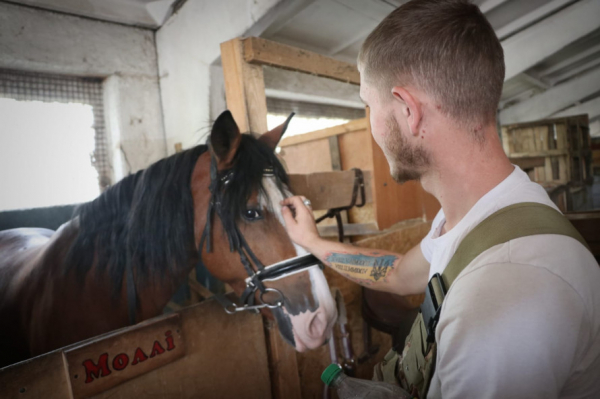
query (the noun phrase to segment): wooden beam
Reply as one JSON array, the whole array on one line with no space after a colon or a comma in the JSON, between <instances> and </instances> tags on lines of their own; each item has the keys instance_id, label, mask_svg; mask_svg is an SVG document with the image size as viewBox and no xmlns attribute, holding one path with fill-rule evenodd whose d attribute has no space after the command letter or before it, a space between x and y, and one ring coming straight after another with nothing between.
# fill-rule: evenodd
<instances>
[{"instance_id":1,"label":"wooden beam","mask_svg":"<svg viewBox=\"0 0 600 399\"><path fill-rule=\"evenodd\" d=\"M513 158L512 155L509 159L511 163L512 163L518 166L523 170L527 169L531 169L535 167L540 167L545 166L545 157L541 156L537 157Z\"/></svg>"},{"instance_id":2,"label":"wooden beam","mask_svg":"<svg viewBox=\"0 0 600 399\"><path fill-rule=\"evenodd\" d=\"M224 77L227 106L232 113L241 131L245 133L252 132L261 134L267 132L267 111L263 71L261 66L248 64L244 59L242 39L236 38L221 44L221 55Z\"/></svg>"},{"instance_id":3,"label":"wooden beam","mask_svg":"<svg viewBox=\"0 0 600 399\"><path fill-rule=\"evenodd\" d=\"M508 80L523 72L580 38L592 32L600 27L598 19L600 12L600 0L583 0L574 4L509 38L502 42L506 63L506 69L505 80Z\"/></svg>"},{"instance_id":4,"label":"wooden beam","mask_svg":"<svg viewBox=\"0 0 600 399\"><path fill-rule=\"evenodd\" d=\"M592 60L581 65L567 70L563 73L559 74L547 80L550 80L552 85L566 80L583 72L591 69L599 65L600 65L600 57Z\"/></svg>"},{"instance_id":5,"label":"wooden beam","mask_svg":"<svg viewBox=\"0 0 600 399\"><path fill-rule=\"evenodd\" d=\"M268 65L281 68L315 75L358 85L360 84L360 76L357 67L352 64L341 61L312 52L263 39L254 37L243 39L244 53L244 58L247 63L258 65Z\"/></svg>"},{"instance_id":6,"label":"wooden beam","mask_svg":"<svg viewBox=\"0 0 600 399\"><path fill-rule=\"evenodd\" d=\"M293 193L299 195L303 195L311 200L313 210L322 210L346 206L350 205L354 185L355 175L354 171L349 170L347 171L323 172L318 173L289 175L290 184L290 188ZM366 202L370 203L373 199L371 185L371 171L363 171L365 188Z\"/></svg>"},{"instance_id":7,"label":"wooden beam","mask_svg":"<svg viewBox=\"0 0 600 399\"><path fill-rule=\"evenodd\" d=\"M504 3L509 0L484 0L479 6L480 9L482 13L486 13L489 11L498 7Z\"/></svg>"},{"instance_id":8,"label":"wooden beam","mask_svg":"<svg viewBox=\"0 0 600 399\"><path fill-rule=\"evenodd\" d=\"M525 14L495 31L498 39L503 40L509 36L538 21L560 8L573 2L573 0L554 0L541 6L536 8L530 12Z\"/></svg>"},{"instance_id":9,"label":"wooden beam","mask_svg":"<svg viewBox=\"0 0 600 399\"><path fill-rule=\"evenodd\" d=\"M344 235L347 236L365 235L378 234L382 232L378 230L376 223L351 223L349 224L344 224ZM319 234L323 237L338 237L338 230L337 225L326 225L324 226L318 226Z\"/></svg>"},{"instance_id":10,"label":"wooden beam","mask_svg":"<svg viewBox=\"0 0 600 399\"><path fill-rule=\"evenodd\" d=\"M599 96L591 100L571 107L559 112L552 115L552 117L562 117L575 116L585 114L587 114L590 120L594 119L600 116L600 96Z\"/></svg>"},{"instance_id":11,"label":"wooden beam","mask_svg":"<svg viewBox=\"0 0 600 399\"><path fill-rule=\"evenodd\" d=\"M541 77L547 76L570 66L590 56L600 52L600 44L590 47L584 51L580 52L573 56L568 58L561 62L554 64L548 68L541 71L540 74Z\"/></svg>"},{"instance_id":12,"label":"wooden beam","mask_svg":"<svg viewBox=\"0 0 600 399\"><path fill-rule=\"evenodd\" d=\"M571 105L584 98L592 95L600 90L600 67L580 77L559 85L553 87L545 92L531 98L506 109L501 111L499 119L502 125L510 124L543 119Z\"/></svg>"},{"instance_id":13,"label":"wooden beam","mask_svg":"<svg viewBox=\"0 0 600 399\"><path fill-rule=\"evenodd\" d=\"M521 75L526 81L544 90L545 90L549 89L551 85L542 80L541 78L534 76L530 73L525 73L524 71Z\"/></svg>"},{"instance_id":14,"label":"wooden beam","mask_svg":"<svg viewBox=\"0 0 600 399\"><path fill-rule=\"evenodd\" d=\"M361 119L354 120L345 124L332 127L308 133L297 135L282 139L278 146L283 147L299 144L306 142L339 135L365 129L368 123L365 117Z\"/></svg>"},{"instance_id":15,"label":"wooden beam","mask_svg":"<svg viewBox=\"0 0 600 399\"><path fill-rule=\"evenodd\" d=\"M529 152L513 153L509 154L511 159L515 158L532 158L548 156L556 156L567 155L569 152L565 149L550 149L550 150L535 152Z\"/></svg>"}]
</instances>

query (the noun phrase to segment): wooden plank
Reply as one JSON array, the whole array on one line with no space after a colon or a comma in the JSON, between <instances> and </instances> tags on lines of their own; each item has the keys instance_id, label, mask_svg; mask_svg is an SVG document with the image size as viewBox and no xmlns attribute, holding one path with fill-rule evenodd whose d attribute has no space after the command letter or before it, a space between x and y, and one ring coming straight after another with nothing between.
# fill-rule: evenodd
<instances>
[{"instance_id":1,"label":"wooden plank","mask_svg":"<svg viewBox=\"0 0 600 399\"><path fill-rule=\"evenodd\" d=\"M344 235L347 236L365 235L378 234L380 233L375 223L351 223L347 224L344 224ZM319 234L323 237L338 237L338 232L337 225L328 225L326 226L318 226Z\"/></svg>"},{"instance_id":2,"label":"wooden plank","mask_svg":"<svg viewBox=\"0 0 600 399\"><path fill-rule=\"evenodd\" d=\"M530 169L536 167L545 166L545 157L541 156L535 157L513 158L513 156L509 157L510 162L518 166L522 169Z\"/></svg>"},{"instance_id":3,"label":"wooden plank","mask_svg":"<svg viewBox=\"0 0 600 399\"><path fill-rule=\"evenodd\" d=\"M263 65L268 65L285 69L317 75L318 76L358 85L360 84L360 75L356 65L348 63L312 52L256 37L244 38L244 53L245 61L252 64Z\"/></svg>"},{"instance_id":4,"label":"wooden plank","mask_svg":"<svg viewBox=\"0 0 600 399\"><path fill-rule=\"evenodd\" d=\"M221 44L221 59L223 68L227 106L232 113L241 131L245 133L252 132L261 134L267 132L267 111L265 91L263 71L261 66L248 64L244 59L242 39L236 38Z\"/></svg>"},{"instance_id":5,"label":"wooden plank","mask_svg":"<svg viewBox=\"0 0 600 399\"><path fill-rule=\"evenodd\" d=\"M48 354L9 366L0 370L0 398L33 398L56 399L73 398L70 388L66 363L62 351L55 351Z\"/></svg>"},{"instance_id":6,"label":"wooden plank","mask_svg":"<svg viewBox=\"0 0 600 399\"><path fill-rule=\"evenodd\" d=\"M184 342L181 332L180 319L179 314L174 314L150 323L145 323L129 330L73 348L65 352L66 359L68 364L69 376L74 398L85 398L107 390L155 369L170 363L184 356L185 352Z\"/></svg>"},{"instance_id":7,"label":"wooden plank","mask_svg":"<svg viewBox=\"0 0 600 399\"><path fill-rule=\"evenodd\" d=\"M186 308L180 312L183 336L185 340L186 356L164 367L159 368L94 397L94 399L120 399L153 397L171 399L216 398L271 398L271 387L268 369L269 368L262 316L245 312L228 315L214 299L208 299L198 304Z\"/></svg>"},{"instance_id":8,"label":"wooden plank","mask_svg":"<svg viewBox=\"0 0 600 399\"><path fill-rule=\"evenodd\" d=\"M303 175L289 175L290 184L290 188L293 193L299 195L303 195L311 200L313 210L320 210L346 206L350 204L354 185L355 175L354 171L350 170L348 171L322 172ZM370 171L363 171L366 201L368 203L373 201L371 185L372 175Z\"/></svg>"},{"instance_id":9,"label":"wooden plank","mask_svg":"<svg viewBox=\"0 0 600 399\"><path fill-rule=\"evenodd\" d=\"M510 158L530 158L550 156L554 156L567 155L569 151L561 149L555 149L546 151L526 152L517 152L509 154Z\"/></svg>"},{"instance_id":10,"label":"wooden plank","mask_svg":"<svg viewBox=\"0 0 600 399\"><path fill-rule=\"evenodd\" d=\"M269 364L269 369L271 381L272 397L275 399L301 399L300 377L298 370L298 363L295 349L283 340L275 322L264 318L265 334L268 352Z\"/></svg>"},{"instance_id":11,"label":"wooden plank","mask_svg":"<svg viewBox=\"0 0 600 399\"><path fill-rule=\"evenodd\" d=\"M597 17L600 13L600 2L593 0L582 0L548 17L526 29L502 41L506 63L505 82L530 68L577 40L598 28Z\"/></svg>"},{"instance_id":12,"label":"wooden plank","mask_svg":"<svg viewBox=\"0 0 600 399\"><path fill-rule=\"evenodd\" d=\"M268 358L262 316L245 312L228 315L216 301L210 299L186 308L178 313L181 319L181 332L186 350L186 355L164 367L160 367L93 396L93 399L117 399L155 397L170 399L219 398L271 398L271 388ZM63 352L80 347L79 343L0 370L0 398L72 398ZM86 344L97 342L102 339L121 335L141 327L136 325L82 341ZM143 322L142 326L168 319L173 315L165 315ZM108 352L113 349L108 345Z\"/></svg>"},{"instance_id":13,"label":"wooden plank","mask_svg":"<svg viewBox=\"0 0 600 399\"><path fill-rule=\"evenodd\" d=\"M339 144L341 160L342 170L348 170L354 167L360 168L362 170L372 170L373 167L371 145L371 140L365 124L364 129L354 131L337 136Z\"/></svg>"},{"instance_id":14,"label":"wooden plank","mask_svg":"<svg viewBox=\"0 0 600 399\"><path fill-rule=\"evenodd\" d=\"M329 149L329 145L328 138L324 138L317 140L303 143L282 148L279 154L284 160L287 166L288 173L293 174L305 174L319 172L331 171L331 155Z\"/></svg>"},{"instance_id":15,"label":"wooden plank","mask_svg":"<svg viewBox=\"0 0 600 399\"><path fill-rule=\"evenodd\" d=\"M366 129L366 127L368 122L365 117L360 119L354 120L344 124L308 133L297 135L282 139L278 146L285 147L329 137Z\"/></svg>"},{"instance_id":16,"label":"wooden plank","mask_svg":"<svg viewBox=\"0 0 600 399\"><path fill-rule=\"evenodd\" d=\"M328 138L331 161L331 167L333 171L341 171L341 160L339 144L337 136L331 136Z\"/></svg>"}]
</instances>

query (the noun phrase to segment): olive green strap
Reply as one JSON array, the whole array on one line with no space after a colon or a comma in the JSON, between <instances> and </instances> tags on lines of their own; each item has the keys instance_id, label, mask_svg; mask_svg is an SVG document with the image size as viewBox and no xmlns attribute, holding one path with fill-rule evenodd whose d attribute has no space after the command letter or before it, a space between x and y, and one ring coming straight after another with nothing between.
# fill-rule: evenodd
<instances>
[{"instance_id":1,"label":"olive green strap","mask_svg":"<svg viewBox=\"0 0 600 399\"><path fill-rule=\"evenodd\" d=\"M580 234L573 226L566 217L552 207L543 204L531 202L524 202L515 204L501 209L488 217L471 231L461 242L454 255L446 267L442 275L446 291L463 269L472 262L475 258L488 249L514 239L533 235L550 234L564 235L576 239L589 249L588 245Z\"/></svg>"}]
</instances>

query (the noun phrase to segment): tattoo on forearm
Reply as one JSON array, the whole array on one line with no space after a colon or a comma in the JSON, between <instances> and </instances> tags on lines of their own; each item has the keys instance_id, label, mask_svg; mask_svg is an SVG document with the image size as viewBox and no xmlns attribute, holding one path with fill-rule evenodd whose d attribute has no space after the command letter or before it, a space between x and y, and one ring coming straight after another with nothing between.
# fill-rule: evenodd
<instances>
[{"instance_id":1,"label":"tattoo on forearm","mask_svg":"<svg viewBox=\"0 0 600 399\"><path fill-rule=\"evenodd\" d=\"M376 282L382 278L384 282L388 272L394 268L394 264L399 257L392 255L381 255L376 252L371 255L340 253L332 253L328 255L325 260L334 268L347 277L355 281L363 284L365 283Z\"/></svg>"}]
</instances>

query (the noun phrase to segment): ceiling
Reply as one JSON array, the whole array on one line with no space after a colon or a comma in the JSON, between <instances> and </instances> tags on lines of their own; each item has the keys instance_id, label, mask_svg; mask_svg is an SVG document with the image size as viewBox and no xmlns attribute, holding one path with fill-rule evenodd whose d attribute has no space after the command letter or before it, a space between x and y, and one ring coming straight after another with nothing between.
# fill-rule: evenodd
<instances>
[{"instance_id":1,"label":"ceiling","mask_svg":"<svg viewBox=\"0 0 600 399\"><path fill-rule=\"evenodd\" d=\"M600 17L600 0L474 0L490 21L503 45L507 69L507 76L500 105L499 116L502 124L513 123L578 113L589 113L593 134L600 135ZM268 16L268 26L261 26L259 32L262 37L310 50L354 63L363 40L387 14L407 0L282 0L285 6L273 8L277 14ZM183 0L10 0L14 2L94 18L154 29L159 28Z\"/></svg>"}]
</instances>

